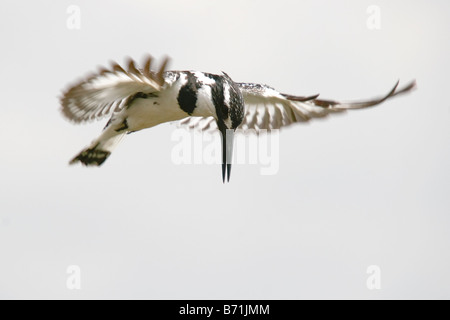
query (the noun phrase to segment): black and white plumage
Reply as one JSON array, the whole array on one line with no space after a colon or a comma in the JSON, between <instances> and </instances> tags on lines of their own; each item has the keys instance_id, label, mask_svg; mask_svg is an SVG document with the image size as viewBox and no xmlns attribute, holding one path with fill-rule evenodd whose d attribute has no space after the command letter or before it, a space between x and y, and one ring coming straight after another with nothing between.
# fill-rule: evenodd
<instances>
[{"instance_id":1,"label":"black and white plumage","mask_svg":"<svg viewBox=\"0 0 450 320\"><path fill-rule=\"evenodd\" d=\"M151 70L152 58L148 56L142 69L138 69L133 60L129 60L126 70L114 62L111 69L104 69L72 86L62 95L61 102L63 115L75 123L79 123L111 116L102 133L90 145L71 160L70 165L79 162L88 166L99 166L107 159L116 145L126 134L155 126L162 123L180 120L179 125L202 130L219 130L222 135L222 178L228 181L230 177L233 142L233 135L236 129L253 129L257 131L263 129L276 129L296 123L351 109L359 109L377 105L392 97L408 91L415 87L415 81L398 90L398 82L391 91L383 97L360 102L342 102L318 99L318 95L308 96L298 96L283 94L266 85L249 83L236 83L226 74L218 75L194 71L166 71L168 57L164 60L157 72Z\"/></svg>"}]
</instances>

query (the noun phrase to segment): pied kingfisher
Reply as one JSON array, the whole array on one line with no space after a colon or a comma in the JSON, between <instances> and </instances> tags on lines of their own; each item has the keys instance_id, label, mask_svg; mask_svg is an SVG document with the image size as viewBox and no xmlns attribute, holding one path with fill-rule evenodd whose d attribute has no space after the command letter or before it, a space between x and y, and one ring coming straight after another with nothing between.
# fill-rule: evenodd
<instances>
[{"instance_id":1,"label":"pied kingfisher","mask_svg":"<svg viewBox=\"0 0 450 320\"><path fill-rule=\"evenodd\" d=\"M152 58L148 55L142 69L136 67L135 62L129 58L126 69L113 62L111 69L101 68L98 72L70 87L61 98L62 112L65 117L76 123L102 118L111 115L100 136L71 160L70 165L79 162L88 166L100 166L108 157L114 148L124 135L163 123L178 120L180 125L203 130L220 130L222 139L222 178L224 182L230 178L233 143L233 135L236 129L270 130L320 117L350 109L359 109L377 105L392 97L415 88L415 80L398 90L398 83L385 96L365 101L355 102L342 102L318 99L318 95L302 96L283 94L266 85L250 83L236 83L225 73L219 75L195 71L165 71L169 60L166 56L157 72L151 70Z\"/></svg>"}]
</instances>

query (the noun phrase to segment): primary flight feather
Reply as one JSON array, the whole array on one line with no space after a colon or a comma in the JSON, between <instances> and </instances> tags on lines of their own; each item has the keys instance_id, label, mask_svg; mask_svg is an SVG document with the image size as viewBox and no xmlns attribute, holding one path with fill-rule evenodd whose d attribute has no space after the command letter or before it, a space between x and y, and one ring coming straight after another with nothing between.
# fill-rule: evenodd
<instances>
[{"instance_id":1,"label":"primary flight feather","mask_svg":"<svg viewBox=\"0 0 450 320\"><path fill-rule=\"evenodd\" d=\"M220 130L222 139L222 179L229 181L230 176L234 131L238 129L259 131L265 129L270 130L348 110L365 108L377 105L393 97L407 92L415 87L415 80L399 89L398 83L384 96L364 101L354 102L341 102L330 100L318 99L318 95L306 96L299 96L281 93L267 85L252 83L236 83L225 73L219 75L195 71L166 71L169 59L165 58L157 70L152 70L153 59L149 56L145 60L143 69L138 68L133 60L129 59L125 69L113 62L110 69L101 69L96 73L72 86L61 96L62 114L73 122L78 123L110 117L100 136L71 160L70 165L79 162L88 166L100 166L109 156L114 148L124 135L163 123L179 120L179 125L202 130Z\"/></svg>"}]
</instances>

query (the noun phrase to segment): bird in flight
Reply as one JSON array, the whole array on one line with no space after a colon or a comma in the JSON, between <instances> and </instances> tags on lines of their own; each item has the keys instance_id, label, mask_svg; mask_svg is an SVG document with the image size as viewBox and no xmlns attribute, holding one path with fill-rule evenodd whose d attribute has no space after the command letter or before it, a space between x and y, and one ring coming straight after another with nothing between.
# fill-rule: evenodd
<instances>
[{"instance_id":1,"label":"bird in flight","mask_svg":"<svg viewBox=\"0 0 450 320\"><path fill-rule=\"evenodd\" d=\"M127 134L168 122L179 120L179 125L202 130L220 130L222 142L222 182L229 181L230 177L234 134L236 129L270 130L348 110L365 108L377 105L395 96L409 91L415 87L415 80L399 89L398 83L384 96L364 101L342 102L331 100L318 99L318 95L300 96L281 93L267 85L252 83L236 83L225 73L219 75L195 71L166 71L169 58L164 59L157 71L152 70L153 57L149 56L145 60L143 68L138 68L133 60L128 59L127 68L122 68L118 63L113 63L110 69L101 68L98 72L77 83L64 92L61 98L62 112L65 117L77 124L110 116L109 120L101 133L94 141L71 160L69 164L81 163L87 166L101 166L110 155L117 143Z\"/></svg>"}]
</instances>

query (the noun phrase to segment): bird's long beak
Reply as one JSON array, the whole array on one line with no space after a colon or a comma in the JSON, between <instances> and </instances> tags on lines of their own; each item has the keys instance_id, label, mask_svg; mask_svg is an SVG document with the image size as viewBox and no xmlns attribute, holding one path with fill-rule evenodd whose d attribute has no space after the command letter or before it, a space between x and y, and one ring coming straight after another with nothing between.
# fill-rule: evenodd
<instances>
[{"instance_id":1,"label":"bird's long beak","mask_svg":"<svg viewBox=\"0 0 450 320\"><path fill-rule=\"evenodd\" d=\"M227 182L229 182L231 171L232 160L233 150L234 130L232 129L226 129L225 132L222 132L222 156L223 160L222 167L222 176L224 184L225 182L225 175L227 178Z\"/></svg>"}]
</instances>

